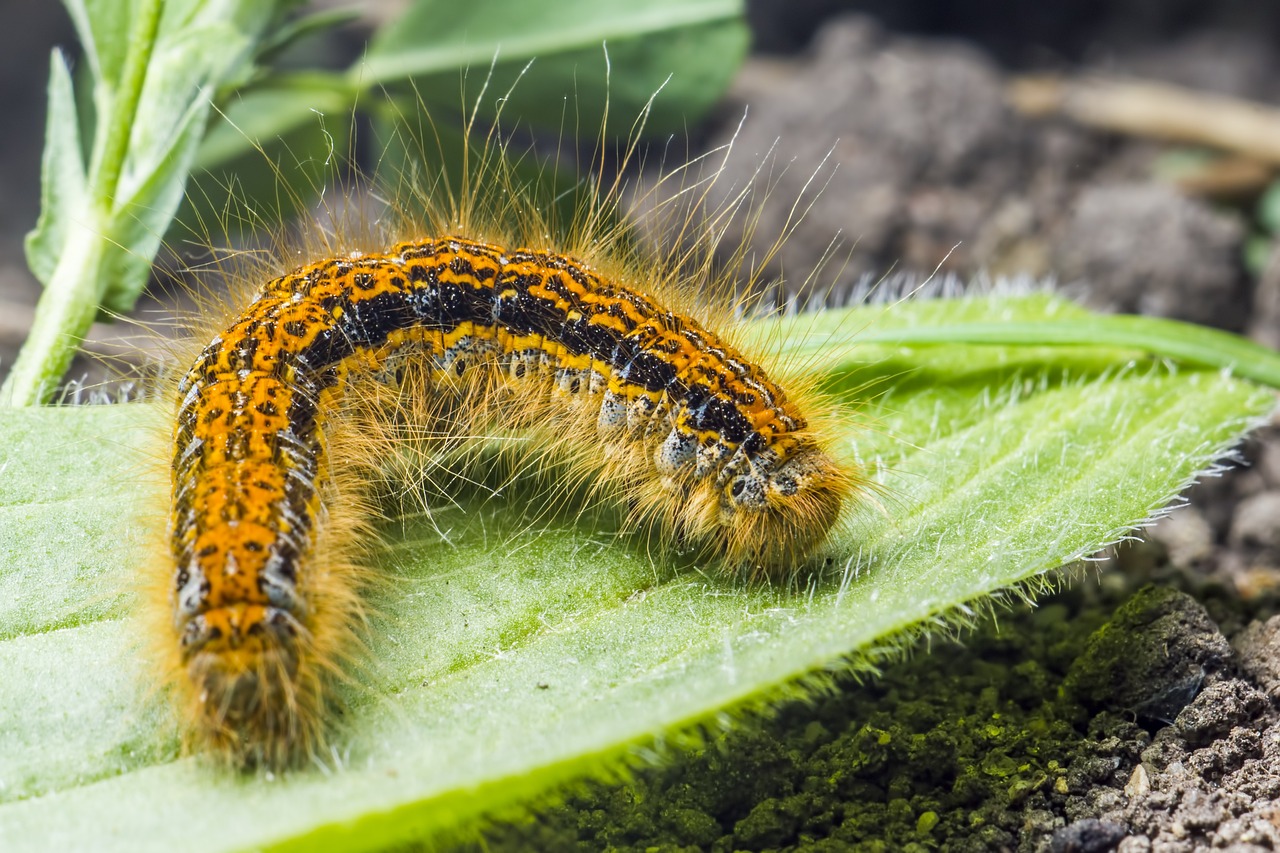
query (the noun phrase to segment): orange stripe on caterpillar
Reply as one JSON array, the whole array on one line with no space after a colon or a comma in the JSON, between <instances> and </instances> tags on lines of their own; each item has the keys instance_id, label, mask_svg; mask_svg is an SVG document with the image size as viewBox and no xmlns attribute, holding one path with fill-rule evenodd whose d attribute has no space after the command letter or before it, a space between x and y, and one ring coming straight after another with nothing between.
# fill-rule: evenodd
<instances>
[{"instance_id":1,"label":"orange stripe on caterpillar","mask_svg":"<svg viewBox=\"0 0 1280 853\"><path fill-rule=\"evenodd\" d=\"M385 252L320 260L267 283L250 306L203 350L181 384L174 443L171 548L175 567L172 590L178 644L201 732L208 742L239 763L285 764L316 743L326 681L344 631L331 624L352 618L353 599L322 591L311 573L326 513L327 417L359 375L370 380L395 357L414 357L444 409L471 413L455 423L528 427L558 439L597 490L619 497L636 518L712 555L731 570L781 572L809 553L833 524L857 480L832 460L793 401L762 370L698 322L629 287L606 280L572 257L451 238L400 243Z\"/></svg>"}]
</instances>

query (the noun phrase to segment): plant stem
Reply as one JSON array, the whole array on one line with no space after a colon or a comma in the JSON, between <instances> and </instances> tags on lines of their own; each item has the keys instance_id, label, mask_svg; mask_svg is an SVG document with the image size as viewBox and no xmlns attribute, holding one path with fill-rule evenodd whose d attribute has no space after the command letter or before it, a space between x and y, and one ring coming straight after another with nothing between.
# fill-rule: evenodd
<instances>
[{"instance_id":1,"label":"plant stem","mask_svg":"<svg viewBox=\"0 0 1280 853\"><path fill-rule=\"evenodd\" d=\"M102 262L112 241L113 224L121 213L116 207L116 193L129 151L129 142L161 21L164 0L142 0L137 11L119 87L110 103L109 115L98 117L105 124L96 144L87 179L88 192L77 220L77 234L71 235L39 302L30 333L0 391L0 403L13 406L36 405L47 400L63 376L96 315L106 284L102 279Z\"/></svg>"},{"instance_id":2,"label":"plant stem","mask_svg":"<svg viewBox=\"0 0 1280 853\"><path fill-rule=\"evenodd\" d=\"M118 91L114 100L99 158L90 165L90 190L92 197L108 211L115 211L115 196L122 170L127 157L134 121L144 88L147 72L156 41L163 9L163 0L142 0L135 19Z\"/></svg>"},{"instance_id":3,"label":"plant stem","mask_svg":"<svg viewBox=\"0 0 1280 853\"><path fill-rule=\"evenodd\" d=\"M37 306L32 327L0 392L0 401L11 406L39 405L50 397L69 365L83 339L84 332L91 326L98 309L98 277L108 243L97 230L69 241Z\"/></svg>"}]
</instances>

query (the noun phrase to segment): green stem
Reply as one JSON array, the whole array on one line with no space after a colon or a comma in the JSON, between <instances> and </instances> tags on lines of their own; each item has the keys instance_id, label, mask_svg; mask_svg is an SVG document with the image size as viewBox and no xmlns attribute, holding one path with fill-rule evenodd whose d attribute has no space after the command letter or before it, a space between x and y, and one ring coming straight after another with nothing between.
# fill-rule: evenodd
<instances>
[{"instance_id":1,"label":"green stem","mask_svg":"<svg viewBox=\"0 0 1280 853\"><path fill-rule=\"evenodd\" d=\"M1058 321L995 323L967 323L868 331L855 337L854 344L879 344L920 345L947 344L1036 346L1072 345L1114 347L1146 351L1193 365L1229 369L1236 375L1280 389L1280 353L1232 333L1170 319L1133 315L1093 315L1077 319Z\"/></svg>"},{"instance_id":2,"label":"green stem","mask_svg":"<svg viewBox=\"0 0 1280 853\"><path fill-rule=\"evenodd\" d=\"M141 99L149 66L157 37L164 4L163 0L142 0L136 14L118 92L114 100L100 157L91 167L89 181L90 191L96 202L104 205L106 210L115 210L115 197L121 173L128 154L135 116Z\"/></svg>"},{"instance_id":3,"label":"green stem","mask_svg":"<svg viewBox=\"0 0 1280 853\"><path fill-rule=\"evenodd\" d=\"M13 406L39 405L50 397L68 368L85 334L92 324L98 309L98 278L108 243L99 231L91 231L77 239L70 240L58 262L37 307L31 330L0 392L0 403Z\"/></svg>"},{"instance_id":4,"label":"green stem","mask_svg":"<svg viewBox=\"0 0 1280 853\"><path fill-rule=\"evenodd\" d=\"M94 319L106 287L102 267L117 215L116 194L128 152L134 120L142 95L163 9L163 0L142 0L136 13L120 85L111 102L110 115L98 117L106 123L94 153L87 180L88 192L78 218L79 232L70 238L41 297L30 332L0 392L0 403L13 406L37 405L48 399L67 370Z\"/></svg>"}]
</instances>

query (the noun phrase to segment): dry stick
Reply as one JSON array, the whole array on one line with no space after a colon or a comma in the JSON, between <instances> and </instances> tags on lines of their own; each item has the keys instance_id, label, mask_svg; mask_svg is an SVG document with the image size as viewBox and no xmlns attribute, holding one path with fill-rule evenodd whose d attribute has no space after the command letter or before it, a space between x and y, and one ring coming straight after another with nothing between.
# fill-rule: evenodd
<instances>
[{"instance_id":1,"label":"dry stick","mask_svg":"<svg viewBox=\"0 0 1280 853\"><path fill-rule=\"evenodd\" d=\"M1060 114L1084 124L1121 133L1208 146L1232 152L1280 167L1280 110L1251 101L1201 93L1165 84L1100 80L1074 81L1052 76L1015 77L1006 94L1014 108L1030 117Z\"/></svg>"},{"instance_id":2,"label":"dry stick","mask_svg":"<svg viewBox=\"0 0 1280 853\"><path fill-rule=\"evenodd\" d=\"M1252 158L1236 155L1225 155L1177 173L1173 179L1179 188L1190 194L1218 199L1247 199L1261 191L1271 182L1275 168Z\"/></svg>"}]
</instances>

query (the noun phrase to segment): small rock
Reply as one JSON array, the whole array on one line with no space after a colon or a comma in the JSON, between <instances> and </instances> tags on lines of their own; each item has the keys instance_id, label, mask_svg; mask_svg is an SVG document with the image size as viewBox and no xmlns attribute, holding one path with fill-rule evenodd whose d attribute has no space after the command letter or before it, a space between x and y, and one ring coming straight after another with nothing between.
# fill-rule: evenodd
<instances>
[{"instance_id":1,"label":"small rock","mask_svg":"<svg viewBox=\"0 0 1280 853\"><path fill-rule=\"evenodd\" d=\"M1073 663L1064 683L1065 690L1088 708L1132 711L1141 717L1168 723L1198 694L1207 676L1223 668L1233 654L1230 646L1201 604L1182 592L1166 587L1146 586L1118 609L1111 620L1092 635L1084 653Z\"/></svg>"},{"instance_id":2,"label":"small rock","mask_svg":"<svg viewBox=\"0 0 1280 853\"><path fill-rule=\"evenodd\" d=\"M1135 798L1146 795L1151 790L1151 786L1149 776L1145 768L1140 764L1135 766L1133 773L1124 788L1125 795L1131 798Z\"/></svg>"},{"instance_id":3,"label":"small rock","mask_svg":"<svg viewBox=\"0 0 1280 853\"><path fill-rule=\"evenodd\" d=\"M1256 286L1248 331L1249 336L1260 343L1272 348L1280 347L1280 241L1275 241L1272 246L1267 262L1263 269Z\"/></svg>"},{"instance_id":4,"label":"small rock","mask_svg":"<svg viewBox=\"0 0 1280 853\"><path fill-rule=\"evenodd\" d=\"M1228 849L1235 853L1263 853L1276 850L1280 845L1280 830L1269 820L1255 818L1251 819L1228 819L1210 835L1212 846L1218 849Z\"/></svg>"},{"instance_id":5,"label":"small rock","mask_svg":"<svg viewBox=\"0 0 1280 853\"><path fill-rule=\"evenodd\" d=\"M746 817L736 823L734 830L735 842L745 847L774 847L782 845L792 838L799 824L799 818L787 802L770 797L759 802Z\"/></svg>"},{"instance_id":6,"label":"small rock","mask_svg":"<svg viewBox=\"0 0 1280 853\"><path fill-rule=\"evenodd\" d=\"M1186 745L1178 733L1171 725L1157 732L1152 742L1141 754L1141 761L1159 772L1167 772L1171 765L1179 764L1187 759L1188 753Z\"/></svg>"},{"instance_id":7,"label":"small rock","mask_svg":"<svg viewBox=\"0 0 1280 853\"><path fill-rule=\"evenodd\" d=\"M1203 563L1212 555L1214 547L1213 530L1205 516L1195 507L1182 507L1162 518L1148 532L1149 537L1164 546L1170 562L1179 567L1192 567Z\"/></svg>"},{"instance_id":8,"label":"small rock","mask_svg":"<svg viewBox=\"0 0 1280 853\"><path fill-rule=\"evenodd\" d=\"M1180 826L1183 833L1189 834L1191 830L1206 830L1217 826L1230 816L1220 797L1193 787L1186 790L1181 803L1174 816L1173 829L1176 835Z\"/></svg>"},{"instance_id":9,"label":"small rock","mask_svg":"<svg viewBox=\"0 0 1280 853\"><path fill-rule=\"evenodd\" d=\"M714 843L722 834L722 828L715 818L699 810L689 808L671 807L662 811L663 824L673 835L684 843L698 845L705 847Z\"/></svg>"},{"instance_id":10,"label":"small rock","mask_svg":"<svg viewBox=\"0 0 1280 853\"><path fill-rule=\"evenodd\" d=\"M1229 576L1236 590L1244 601L1253 601L1269 595L1274 595L1280 591L1280 568L1261 565L1255 565L1247 567L1242 567L1230 572Z\"/></svg>"},{"instance_id":11,"label":"small rock","mask_svg":"<svg viewBox=\"0 0 1280 853\"><path fill-rule=\"evenodd\" d=\"M1226 734L1234 728L1248 723L1264 710L1268 704L1265 695L1241 679L1227 679L1210 685L1178 714L1173 726L1191 746L1203 745Z\"/></svg>"},{"instance_id":12,"label":"small rock","mask_svg":"<svg viewBox=\"0 0 1280 853\"><path fill-rule=\"evenodd\" d=\"M1257 432L1251 441L1257 439L1257 448L1253 465L1260 475L1266 488L1280 488L1280 435L1277 435L1274 429L1264 429ZM1280 268L1276 271L1280 276ZM1280 334L1280 326L1276 330Z\"/></svg>"},{"instance_id":13,"label":"small rock","mask_svg":"<svg viewBox=\"0 0 1280 853\"><path fill-rule=\"evenodd\" d=\"M1195 751L1187 760L1188 769L1201 778L1213 782L1220 782L1225 776L1238 770L1249 760L1261 757L1263 750L1262 742L1259 734L1247 728L1239 727L1232 730L1228 736L1212 742L1209 746Z\"/></svg>"},{"instance_id":14,"label":"small rock","mask_svg":"<svg viewBox=\"0 0 1280 853\"><path fill-rule=\"evenodd\" d=\"M1122 839L1116 849L1117 853L1151 853L1152 849L1152 845L1150 839L1145 836L1131 836Z\"/></svg>"},{"instance_id":15,"label":"small rock","mask_svg":"<svg viewBox=\"0 0 1280 853\"><path fill-rule=\"evenodd\" d=\"M1077 821L1054 832L1051 837L1049 848L1052 853L1105 853L1114 849L1129 832L1123 824L1090 818Z\"/></svg>"},{"instance_id":16,"label":"small rock","mask_svg":"<svg viewBox=\"0 0 1280 853\"><path fill-rule=\"evenodd\" d=\"M1233 547L1241 548L1272 564L1280 560L1280 490L1269 490L1243 499L1237 507L1227 542Z\"/></svg>"}]
</instances>

